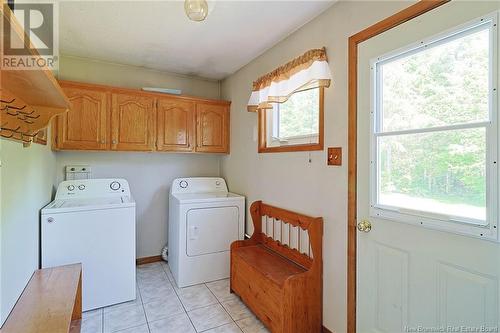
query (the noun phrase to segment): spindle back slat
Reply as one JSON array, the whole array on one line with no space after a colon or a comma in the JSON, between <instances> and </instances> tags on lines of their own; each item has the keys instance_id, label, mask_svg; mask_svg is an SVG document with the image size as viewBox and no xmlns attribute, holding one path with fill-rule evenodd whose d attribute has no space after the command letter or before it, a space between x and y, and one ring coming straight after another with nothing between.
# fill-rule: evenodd
<instances>
[{"instance_id":1,"label":"spindle back slat","mask_svg":"<svg viewBox=\"0 0 500 333\"><path fill-rule=\"evenodd\" d=\"M254 225L254 233L252 238L263 244L272 250L294 261L301 266L307 269L312 268L314 255L321 253L321 246L320 241L315 241L311 235L318 227L321 224L322 229L322 219L299 214L291 211L265 204L260 201L252 203L251 212Z\"/></svg>"}]
</instances>

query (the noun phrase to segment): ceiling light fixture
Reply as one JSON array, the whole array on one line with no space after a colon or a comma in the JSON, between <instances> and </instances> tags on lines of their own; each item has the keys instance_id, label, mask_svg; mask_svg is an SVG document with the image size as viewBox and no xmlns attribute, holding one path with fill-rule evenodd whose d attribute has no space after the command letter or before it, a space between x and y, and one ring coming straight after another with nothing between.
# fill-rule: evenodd
<instances>
[{"instance_id":1,"label":"ceiling light fixture","mask_svg":"<svg viewBox=\"0 0 500 333\"><path fill-rule=\"evenodd\" d=\"M184 5L185 12L189 19L193 21L204 21L208 14L208 4L206 0L185 0Z\"/></svg>"}]
</instances>

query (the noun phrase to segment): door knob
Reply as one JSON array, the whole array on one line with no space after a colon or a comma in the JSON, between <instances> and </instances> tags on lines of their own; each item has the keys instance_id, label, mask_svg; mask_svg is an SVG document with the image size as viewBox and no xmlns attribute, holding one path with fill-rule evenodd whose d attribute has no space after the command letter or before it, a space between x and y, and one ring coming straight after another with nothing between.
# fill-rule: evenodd
<instances>
[{"instance_id":1,"label":"door knob","mask_svg":"<svg viewBox=\"0 0 500 333\"><path fill-rule=\"evenodd\" d=\"M359 231L366 232L370 232L372 228L371 222L368 220L365 219L363 220L357 224L357 227Z\"/></svg>"}]
</instances>

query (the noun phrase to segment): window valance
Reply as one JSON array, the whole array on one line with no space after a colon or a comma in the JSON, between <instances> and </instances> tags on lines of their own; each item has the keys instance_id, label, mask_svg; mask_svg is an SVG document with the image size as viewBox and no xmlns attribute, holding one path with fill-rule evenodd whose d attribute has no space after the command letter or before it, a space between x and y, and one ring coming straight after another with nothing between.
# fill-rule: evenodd
<instances>
[{"instance_id":1,"label":"window valance","mask_svg":"<svg viewBox=\"0 0 500 333\"><path fill-rule=\"evenodd\" d=\"M283 103L287 101L290 96L296 92L319 87L329 87L331 79L331 75L327 59L325 47L318 49L311 49L302 55L266 74L253 82L253 89L247 107L248 111L253 112L263 109L273 108L271 103Z\"/></svg>"}]
</instances>

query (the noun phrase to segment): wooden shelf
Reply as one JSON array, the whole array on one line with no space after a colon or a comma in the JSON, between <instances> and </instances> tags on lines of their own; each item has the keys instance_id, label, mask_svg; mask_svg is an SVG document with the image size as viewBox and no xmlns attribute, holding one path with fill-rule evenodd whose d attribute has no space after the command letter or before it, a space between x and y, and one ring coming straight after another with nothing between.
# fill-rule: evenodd
<instances>
[{"instance_id":1,"label":"wooden shelf","mask_svg":"<svg viewBox=\"0 0 500 333\"><path fill-rule=\"evenodd\" d=\"M27 143L31 142L38 132L46 127L53 116L67 111L70 107L70 101L65 95L51 71L47 68L37 70L7 69L0 67L0 136ZM29 43L29 39L25 38L25 33L4 1L0 0L0 7L3 26L10 25L12 43ZM33 49L31 56L39 58L39 54ZM0 36L3 41L5 29L1 29ZM3 65L3 51L0 59Z\"/></svg>"}]
</instances>

